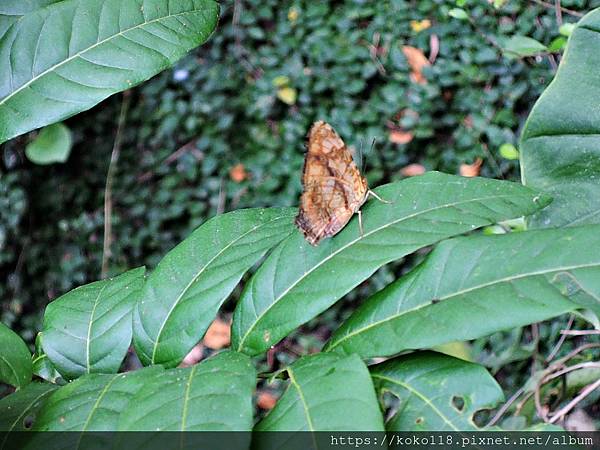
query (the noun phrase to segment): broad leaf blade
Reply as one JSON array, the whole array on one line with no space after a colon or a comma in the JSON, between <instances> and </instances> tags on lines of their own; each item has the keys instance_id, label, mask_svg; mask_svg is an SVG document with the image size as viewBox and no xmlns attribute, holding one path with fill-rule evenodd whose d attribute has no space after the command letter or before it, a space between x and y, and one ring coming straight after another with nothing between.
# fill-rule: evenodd
<instances>
[{"instance_id":1,"label":"broad leaf blade","mask_svg":"<svg viewBox=\"0 0 600 450\"><path fill-rule=\"evenodd\" d=\"M63 0L3 0L0 6L0 40L9 28L24 15L31 12L42 8L51 4L56 3Z\"/></svg>"},{"instance_id":2,"label":"broad leaf blade","mask_svg":"<svg viewBox=\"0 0 600 450\"><path fill-rule=\"evenodd\" d=\"M164 371L147 381L122 414L119 427L119 431L249 431L252 426L252 395L255 385L256 372L247 356L231 352L224 352L189 368Z\"/></svg>"},{"instance_id":3,"label":"broad leaf blade","mask_svg":"<svg viewBox=\"0 0 600 450\"><path fill-rule=\"evenodd\" d=\"M51 384L34 382L22 389L0 400L0 431L9 433L27 431L35 421L36 415L40 408L48 397L58 387ZM9 438L8 434L0 437L0 449L3 449L4 444Z\"/></svg>"},{"instance_id":4,"label":"broad leaf blade","mask_svg":"<svg viewBox=\"0 0 600 450\"><path fill-rule=\"evenodd\" d=\"M17 388L21 388L28 384L31 380L32 374L32 367L31 354L24 341L12 330L2 323L0 323L0 382L9 384Z\"/></svg>"},{"instance_id":5,"label":"broad leaf blade","mask_svg":"<svg viewBox=\"0 0 600 450\"><path fill-rule=\"evenodd\" d=\"M216 315L220 306L239 282L244 273L270 249L293 231L292 220L295 210L291 208L270 208L241 210L215 217L200 227L189 237L167 254L149 277L134 313L134 342L137 354L144 365L153 364L162 364L168 367L175 367L201 338Z\"/></svg>"},{"instance_id":6,"label":"broad leaf blade","mask_svg":"<svg viewBox=\"0 0 600 450\"><path fill-rule=\"evenodd\" d=\"M355 355L344 357L332 354L319 354L301 358L288 368L289 386L276 405L264 419L256 425L255 431L384 431L383 419L368 370L363 362ZM268 435L263 439L269 439Z\"/></svg>"},{"instance_id":7,"label":"broad leaf blade","mask_svg":"<svg viewBox=\"0 0 600 450\"><path fill-rule=\"evenodd\" d=\"M420 352L389 360L380 364L370 367L371 375L379 395L389 392L399 399L399 408L386 424L387 431L457 431L478 430L473 421L473 415L479 410L491 408L504 400L504 395L499 385L483 366L445 355L433 352Z\"/></svg>"},{"instance_id":8,"label":"broad leaf blade","mask_svg":"<svg viewBox=\"0 0 600 450\"><path fill-rule=\"evenodd\" d=\"M86 375L63 387L56 391L44 405L33 427L34 431L113 431L117 429L120 415L137 392L152 378L163 369L157 367L152 367L137 371L120 374L94 374Z\"/></svg>"},{"instance_id":9,"label":"broad leaf blade","mask_svg":"<svg viewBox=\"0 0 600 450\"><path fill-rule=\"evenodd\" d=\"M364 236L360 234L356 217L334 238L325 240L317 247L311 247L297 231L276 248L246 286L235 312L233 326L233 348L254 355L265 351L295 328L323 311L385 264L445 238L466 232L485 225L530 213L547 204L549 199L517 184L480 178L465 178L432 172L419 177L412 178L376 189L376 193L393 204L384 204L376 200L371 200L363 206Z\"/></svg>"},{"instance_id":10,"label":"broad leaf blade","mask_svg":"<svg viewBox=\"0 0 600 450\"><path fill-rule=\"evenodd\" d=\"M537 101L528 119L521 138L521 166L523 183L548 193L555 198L551 206L531 217L530 227L555 227L600 222L600 111L598 107L600 86L600 79L596 76L600 51L600 10L595 10L584 17L578 24L571 36L555 78Z\"/></svg>"},{"instance_id":11,"label":"broad leaf blade","mask_svg":"<svg viewBox=\"0 0 600 450\"><path fill-rule=\"evenodd\" d=\"M326 346L327 350L359 354L363 357L392 355L408 349L425 348L457 340L475 339L500 330L522 326L551 318L577 308L577 296L581 294L581 289L572 289L573 283L565 285L564 278L568 277L576 282L582 272L589 277L589 271L593 270L597 279L600 274L600 225L562 229L542 230L491 236L474 236L449 240L441 243L421 265L405 276L371 297L336 331ZM588 294L600 299L600 292L596 291Z\"/></svg>"},{"instance_id":12,"label":"broad leaf blade","mask_svg":"<svg viewBox=\"0 0 600 450\"><path fill-rule=\"evenodd\" d=\"M89 373L112 373L117 372L126 354L132 338L131 316L133 307L141 291L144 279L145 268L141 267L127 272L117 277L92 283L75 289L55 300L47 306L44 317L42 348L54 366L65 378L70 379Z\"/></svg>"},{"instance_id":13,"label":"broad leaf blade","mask_svg":"<svg viewBox=\"0 0 600 450\"><path fill-rule=\"evenodd\" d=\"M145 81L170 65L207 39L216 26L218 15L218 4L211 0L142 0L133 2L129 0L65 0L36 11L26 14L8 28L0 40L0 143L20 134L64 119L90 108L109 96Z\"/></svg>"}]
</instances>

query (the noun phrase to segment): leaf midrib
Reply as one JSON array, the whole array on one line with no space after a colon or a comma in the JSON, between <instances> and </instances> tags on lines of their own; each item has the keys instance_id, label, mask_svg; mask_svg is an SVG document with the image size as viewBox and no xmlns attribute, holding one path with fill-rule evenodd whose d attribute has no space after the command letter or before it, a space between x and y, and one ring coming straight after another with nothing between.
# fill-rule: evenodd
<instances>
[{"instance_id":1,"label":"leaf midrib","mask_svg":"<svg viewBox=\"0 0 600 450\"><path fill-rule=\"evenodd\" d=\"M349 247L372 234L380 231L388 227L420 215L433 211L458 205L475 202L480 202L491 199L508 198L514 198L515 195L505 194L507 195L500 195L471 199L459 202L449 203L420 211L403 217L399 219L386 224L369 232L367 232L343 246L325 258L306 272L293 283L259 315L251 326L241 339L237 349L238 352L242 351L243 346L246 339L256 326L268 312L272 308L297 285L310 274L322 265Z\"/></svg>"},{"instance_id":2,"label":"leaf midrib","mask_svg":"<svg viewBox=\"0 0 600 450\"><path fill-rule=\"evenodd\" d=\"M251 233L262 227L266 226L276 221L286 217L286 215L280 215L266 222L260 223L243 234L238 236L217 253L208 261L185 287L181 292L173 303L166 316L160 328L153 346L151 361L153 364L156 363L155 358L158 347L160 342L160 338L164 329L172 314L184 295L197 280L204 271L221 255L232 246Z\"/></svg>"},{"instance_id":3,"label":"leaf midrib","mask_svg":"<svg viewBox=\"0 0 600 450\"><path fill-rule=\"evenodd\" d=\"M302 390L296 379L292 369L290 366L287 370L290 382L294 387L297 390L299 398L303 406L308 427L310 432L314 432L315 430L310 413L308 405L305 398ZM313 438L314 441L314 435Z\"/></svg>"},{"instance_id":4,"label":"leaf midrib","mask_svg":"<svg viewBox=\"0 0 600 450\"><path fill-rule=\"evenodd\" d=\"M110 282L110 280L107 280L106 284L101 288L94 301L94 304L90 316L87 333L86 342L86 371L89 375L90 371L90 355L91 335L94 317L100 298L102 294Z\"/></svg>"},{"instance_id":5,"label":"leaf midrib","mask_svg":"<svg viewBox=\"0 0 600 450\"><path fill-rule=\"evenodd\" d=\"M481 289L501 283L510 282L514 280L525 278L532 276L551 274L551 273L599 266L600 262L586 264L576 265L523 273L518 275L501 278L467 288L444 296L441 296L436 300L441 301L462 295L469 292ZM433 304L431 300L427 302L385 318L386 319L371 323L368 325L344 336L326 349L330 351L341 343L374 327L393 320Z\"/></svg>"},{"instance_id":6,"label":"leaf midrib","mask_svg":"<svg viewBox=\"0 0 600 450\"><path fill-rule=\"evenodd\" d=\"M149 21L145 21L132 27L128 28L97 42L89 47L78 52L67 58L59 63L52 66L34 77L8 95L3 99L0 100L0 106L4 105L6 102L38 80L62 66L85 54L99 46L111 41L111 40L122 36L126 33L139 28L174 17L183 16L189 14L193 14L207 10L205 6L204 8L195 9L175 14L169 14Z\"/></svg>"}]
</instances>

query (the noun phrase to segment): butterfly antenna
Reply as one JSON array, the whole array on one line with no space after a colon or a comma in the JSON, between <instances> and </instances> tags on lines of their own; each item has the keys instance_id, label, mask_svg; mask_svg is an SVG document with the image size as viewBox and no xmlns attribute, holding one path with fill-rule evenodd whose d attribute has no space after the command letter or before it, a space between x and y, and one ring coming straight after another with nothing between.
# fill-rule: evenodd
<instances>
[{"instance_id":1,"label":"butterfly antenna","mask_svg":"<svg viewBox=\"0 0 600 450\"><path fill-rule=\"evenodd\" d=\"M369 154L373 154L372 153L375 147L377 141L377 137L373 137L369 152ZM363 172L365 170L364 166L363 168Z\"/></svg>"},{"instance_id":2,"label":"butterfly antenna","mask_svg":"<svg viewBox=\"0 0 600 450\"><path fill-rule=\"evenodd\" d=\"M363 146L364 142L362 138L361 137L358 155L358 161L360 165L359 166L360 170L362 171L364 167L364 157Z\"/></svg>"}]
</instances>

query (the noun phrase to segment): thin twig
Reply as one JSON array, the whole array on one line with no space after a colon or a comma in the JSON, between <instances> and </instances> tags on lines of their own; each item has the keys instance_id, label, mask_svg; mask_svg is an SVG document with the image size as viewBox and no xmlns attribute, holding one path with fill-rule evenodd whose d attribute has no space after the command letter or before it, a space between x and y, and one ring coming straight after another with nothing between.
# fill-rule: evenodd
<instances>
[{"instance_id":1,"label":"thin twig","mask_svg":"<svg viewBox=\"0 0 600 450\"><path fill-rule=\"evenodd\" d=\"M562 408L553 414L551 419L550 419L549 423L553 424L574 408L575 406L592 392L596 389L600 387L600 378L597 381L587 386L581 391L579 395Z\"/></svg>"},{"instance_id":2,"label":"thin twig","mask_svg":"<svg viewBox=\"0 0 600 450\"><path fill-rule=\"evenodd\" d=\"M101 278L107 278L109 261L112 255L111 246L113 238L112 233L112 187L119 157L123 131L126 119L130 101L130 91L124 91L119 119L107 174L104 197L104 230L103 251L101 271Z\"/></svg>"},{"instance_id":3,"label":"thin twig","mask_svg":"<svg viewBox=\"0 0 600 450\"><path fill-rule=\"evenodd\" d=\"M585 350L592 348L596 348L600 347L600 343L586 343L588 344L584 344L577 348L572 351L565 356L556 361L555 365L556 364L562 365L563 364L574 357L578 354Z\"/></svg>"},{"instance_id":4,"label":"thin twig","mask_svg":"<svg viewBox=\"0 0 600 450\"><path fill-rule=\"evenodd\" d=\"M574 16L577 17L583 17L584 15L583 13L569 9L559 6L560 11ZM550 9L555 9L556 7L557 6L542 0L529 0L535 3Z\"/></svg>"},{"instance_id":5,"label":"thin twig","mask_svg":"<svg viewBox=\"0 0 600 450\"><path fill-rule=\"evenodd\" d=\"M488 423L486 426L486 428L490 427L496 424L499 420L509 408L524 392L524 387L519 388L503 406L498 410L494 416Z\"/></svg>"},{"instance_id":6,"label":"thin twig","mask_svg":"<svg viewBox=\"0 0 600 450\"><path fill-rule=\"evenodd\" d=\"M548 356L547 355L546 362L547 362L551 361L556 355L560 349L564 342L567 336L566 334L562 334L559 339L557 343ZM575 316L571 315L568 322L566 329L570 330L574 322L574 317Z\"/></svg>"},{"instance_id":7,"label":"thin twig","mask_svg":"<svg viewBox=\"0 0 600 450\"><path fill-rule=\"evenodd\" d=\"M562 20L562 16L561 5L560 0L555 0L555 13L556 19L558 26L561 26L563 21Z\"/></svg>"},{"instance_id":8,"label":"thin twig","mask_svg":"<svg viewBox=\"0 0 600 450\"><path fill-rule=\"evenodd\" d=\"M172 153L166 158L157 165L160 166L164 164L168 165L176 161L183 155L188 152L192 153L200 162L204 157L203 153L194 147L198 139L193 139L182 146ZM154 170L150 170L138 176L137 181L141 183L148 181L154 174Z\"/></svg>"},{"instance_id":9,"label":"thin twig","mask_svg":"<svg viewBox=\"0 0 600 450\"><path fill-rule=\"evenodd\" d=\"M592 362L586 362L573 365L560 370L547 376L543 379L543 383L550 381L568 373L574 371L586 368L600 368L600 363L591 361Z\"/></svg>"},{"instance_id":10,"label":"thin twig","mask_svg":"<svg viewBox=\"0 0 600 450\"><path fill-rule=\"evenodd\" d=\"M600 335L600 330L561 330L561 334L569 335L573 336L592 335Z\"/></svg>"}]
</instances>

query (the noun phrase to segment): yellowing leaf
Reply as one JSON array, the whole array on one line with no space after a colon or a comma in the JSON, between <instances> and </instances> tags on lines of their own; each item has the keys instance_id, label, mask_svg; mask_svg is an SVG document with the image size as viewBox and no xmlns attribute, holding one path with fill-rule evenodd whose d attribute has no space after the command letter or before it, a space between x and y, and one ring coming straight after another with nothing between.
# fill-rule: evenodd
<instances>
[{"instance_id":1,"label":"yellowing leaf","mask_svg":"<svg viewBox=\"0 0 600 450\"><path fill-rule=\"evenodd\" d=\"M289 85L290 81L289 77L285 76L281 75L283 76L278 76L274 78L272 82L274 86L279 88L284 87Z\"/></svg>"},{"instance_id":2,"label":"yellowing leaf","mask_svg":"<svg viewBox=\"0 0 600 450\"><path fill-rule=\"evenodd\" d=\"M288 12L288 14L287 16L289 21L293 23L293 22L297 21L297 20L299 16L299 12L297 8L293 7L291 7Z\"/></svg>"},{"instance_id":3,"label":"yellowing leaf","mask_svg":"<svg viewBox=\"0 0 600 450\"><path fill-rule=\"evenodd\" d=\"M277 97L284 103L288 104L289 105L294 105L296 101L297 97L297 92L295 88L289 87L283 87L277 90Z\"/></svg>"},{"instance_id":4,"label":"yellowing leaf","mask_svg":"<svg viewBox=\"0 0 600 450\"><path fill-rule=\"evenodd\" d=\"M410 23L411 29L416 33L418 33L422 31L431 27L431 21L427 19L425 19L420 21L416 20L411 20Z\"/></svg>"}]
</instances>

